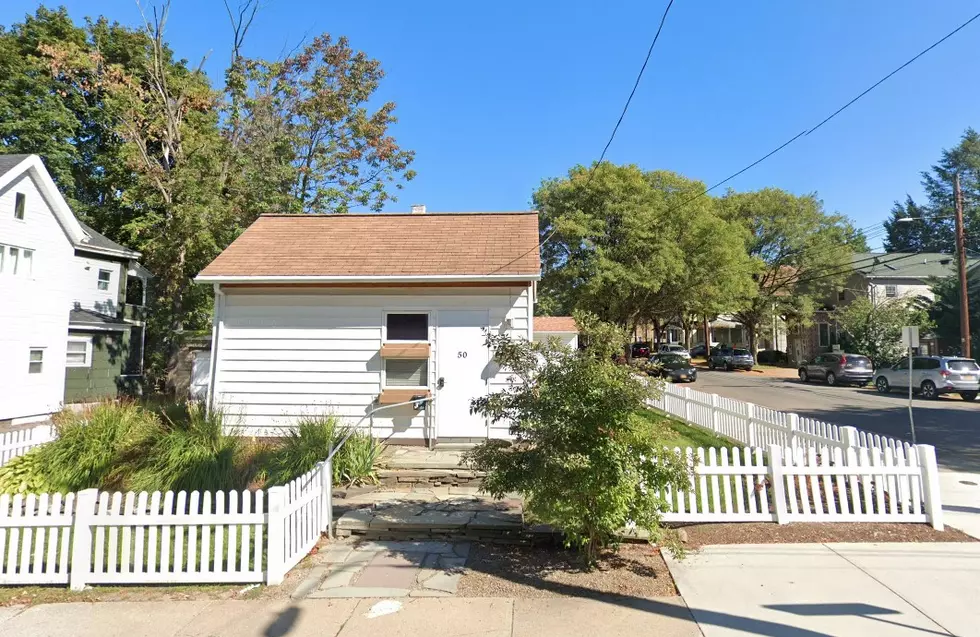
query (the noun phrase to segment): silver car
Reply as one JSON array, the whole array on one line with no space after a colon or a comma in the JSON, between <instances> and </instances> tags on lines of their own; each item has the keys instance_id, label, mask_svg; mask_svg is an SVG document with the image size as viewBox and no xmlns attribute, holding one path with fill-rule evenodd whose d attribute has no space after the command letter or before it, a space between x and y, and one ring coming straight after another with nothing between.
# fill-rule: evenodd
<instances>
[{"instance_id":1,"label":"silver car","mask_svg":"<svg viewBox=\"0 0 980 637\"><path fill-rule=\"evenodd\" d=\"M926 356L912 357L911 381L913 390L925 398L933 399L944 393L958 393L965 401L975 401L980 391L980 367L975 360L956 357ZM908 390L910 377L908 359L904 359L894 366L877 370L875 374L875 387L881 394L896 389Z\"/></svg>"}]
</instances>

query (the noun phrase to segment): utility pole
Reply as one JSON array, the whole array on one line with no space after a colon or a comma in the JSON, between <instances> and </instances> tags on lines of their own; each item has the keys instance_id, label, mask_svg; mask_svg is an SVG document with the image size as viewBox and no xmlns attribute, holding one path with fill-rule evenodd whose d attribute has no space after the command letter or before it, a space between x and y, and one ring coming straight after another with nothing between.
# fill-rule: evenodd
<instances>
[{"instance_id":1,"label":"utility pole","mask_svg":"<svg viewBox=\"0 0 980 637\"><path fill-rule=\"evenodd\" d=\"M961 355L967 358L971 357L967 268L962 196L959 174L955 173L954 178L956 248L958 258L958 269L960 289L960 319L961 341Z\"/></svg>"}]
</instances>

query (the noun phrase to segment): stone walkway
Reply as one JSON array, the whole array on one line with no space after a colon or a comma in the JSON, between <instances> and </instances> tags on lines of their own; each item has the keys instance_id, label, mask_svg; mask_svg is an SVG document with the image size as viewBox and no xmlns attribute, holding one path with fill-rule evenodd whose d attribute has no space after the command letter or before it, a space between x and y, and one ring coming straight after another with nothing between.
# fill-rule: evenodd
<instances>
[{"instance_id":1,"label":"stone walkway","mask_svg":"<svg viewBox=\"0 0 980 637\"><path fill-rule=\"evenodd\" d=\"M344 598L447 597L455 594L470 548L470 544L435 541L394 541L370 542L343 542L330 544L314 558L317 563L306 580L299 585L293 595L293 599Z\"/></svg>"}]
</instances>

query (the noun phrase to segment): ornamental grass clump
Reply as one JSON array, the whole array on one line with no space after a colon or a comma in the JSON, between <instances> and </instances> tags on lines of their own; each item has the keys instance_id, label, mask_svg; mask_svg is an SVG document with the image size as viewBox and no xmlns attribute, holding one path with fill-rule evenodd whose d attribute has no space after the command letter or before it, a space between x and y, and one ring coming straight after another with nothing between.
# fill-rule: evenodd
<instances>
[{"instance_id":1,"label":"ornamental grass clump","mask_svg":"<svg viewBox=\"0 0 980 637\"><path fill-rule=\"evenodd\" d=\"M333 477L335 484L352 484L360 482L376 482L375 464L383 446L367 434L359 431L351 432L349 427L341 425L334 415L316 415L300 418L295 427L284 431L281 439L271 455L268 472L269 484L283 484L311 470L317 463L326 459L331 451L350 433L351 435L333 458Z\"/></svg>"},{"instance_id":2,"label":"ornamental grass clump","mask_svg":"<svg viewBox=\"0 0 980 637\"><path fill-rule=\"evenodd\" d=\"M486 338L496 362L516 380L504 390L473 400L473 409L496 422L508 422L514 443L489 439L466 455L473 467L487 473L482 488L496 498L514 490L525 496L525 511L536 520L552 525L563 533L567 545L580 551L587 566L593 566L601 550L618 545L619 532L633 526L647 530L652 538L676 547L660 524L661 515L670 506L660 495L666 487L685 488L689 477L687 466L672 454L665 454L657 438L635 418L660 385L637 377L632 368L614 364L613 353L623 350L627 340L619 330L588 315L576 316L588 348L574 351L555 343L540 344L493 333Z\"/></svg>"}]
</instances>

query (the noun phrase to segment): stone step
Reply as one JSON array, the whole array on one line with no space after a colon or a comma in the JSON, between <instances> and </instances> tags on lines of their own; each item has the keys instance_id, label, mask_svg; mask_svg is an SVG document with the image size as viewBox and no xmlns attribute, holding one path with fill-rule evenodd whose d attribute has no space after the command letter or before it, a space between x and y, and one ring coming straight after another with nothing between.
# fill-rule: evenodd
<instances>
[{"instance_id":1,"label":"stone step","mask_svg":"<svg viewBox=\"0 0 980 637\"><path fill-rule=\"evenodd\" d=\"M521 503L517 500L494 501L476 498L449 499L433 502L402 501L382 502L345 512L335 523L335 533L340 537L356 536L376 540L421 540L442 539L504 543L530 543L537 537L554 536L554 531L549 527L525 525Z\"/></svg>"},{"instance_id":2,"label":"stone step","mask_svg":"<svg viewBox=\"0 0 980 637\"><path fill-rule=\"evenodd\" d=\"M482 484L484 473L457 467L446 468L383 468L377 470L377 477L381 484L387 487L394 488L406 485L428 485L433 487L448 486L471 486L476 487Z\"/></svg>"}]
</instances>

